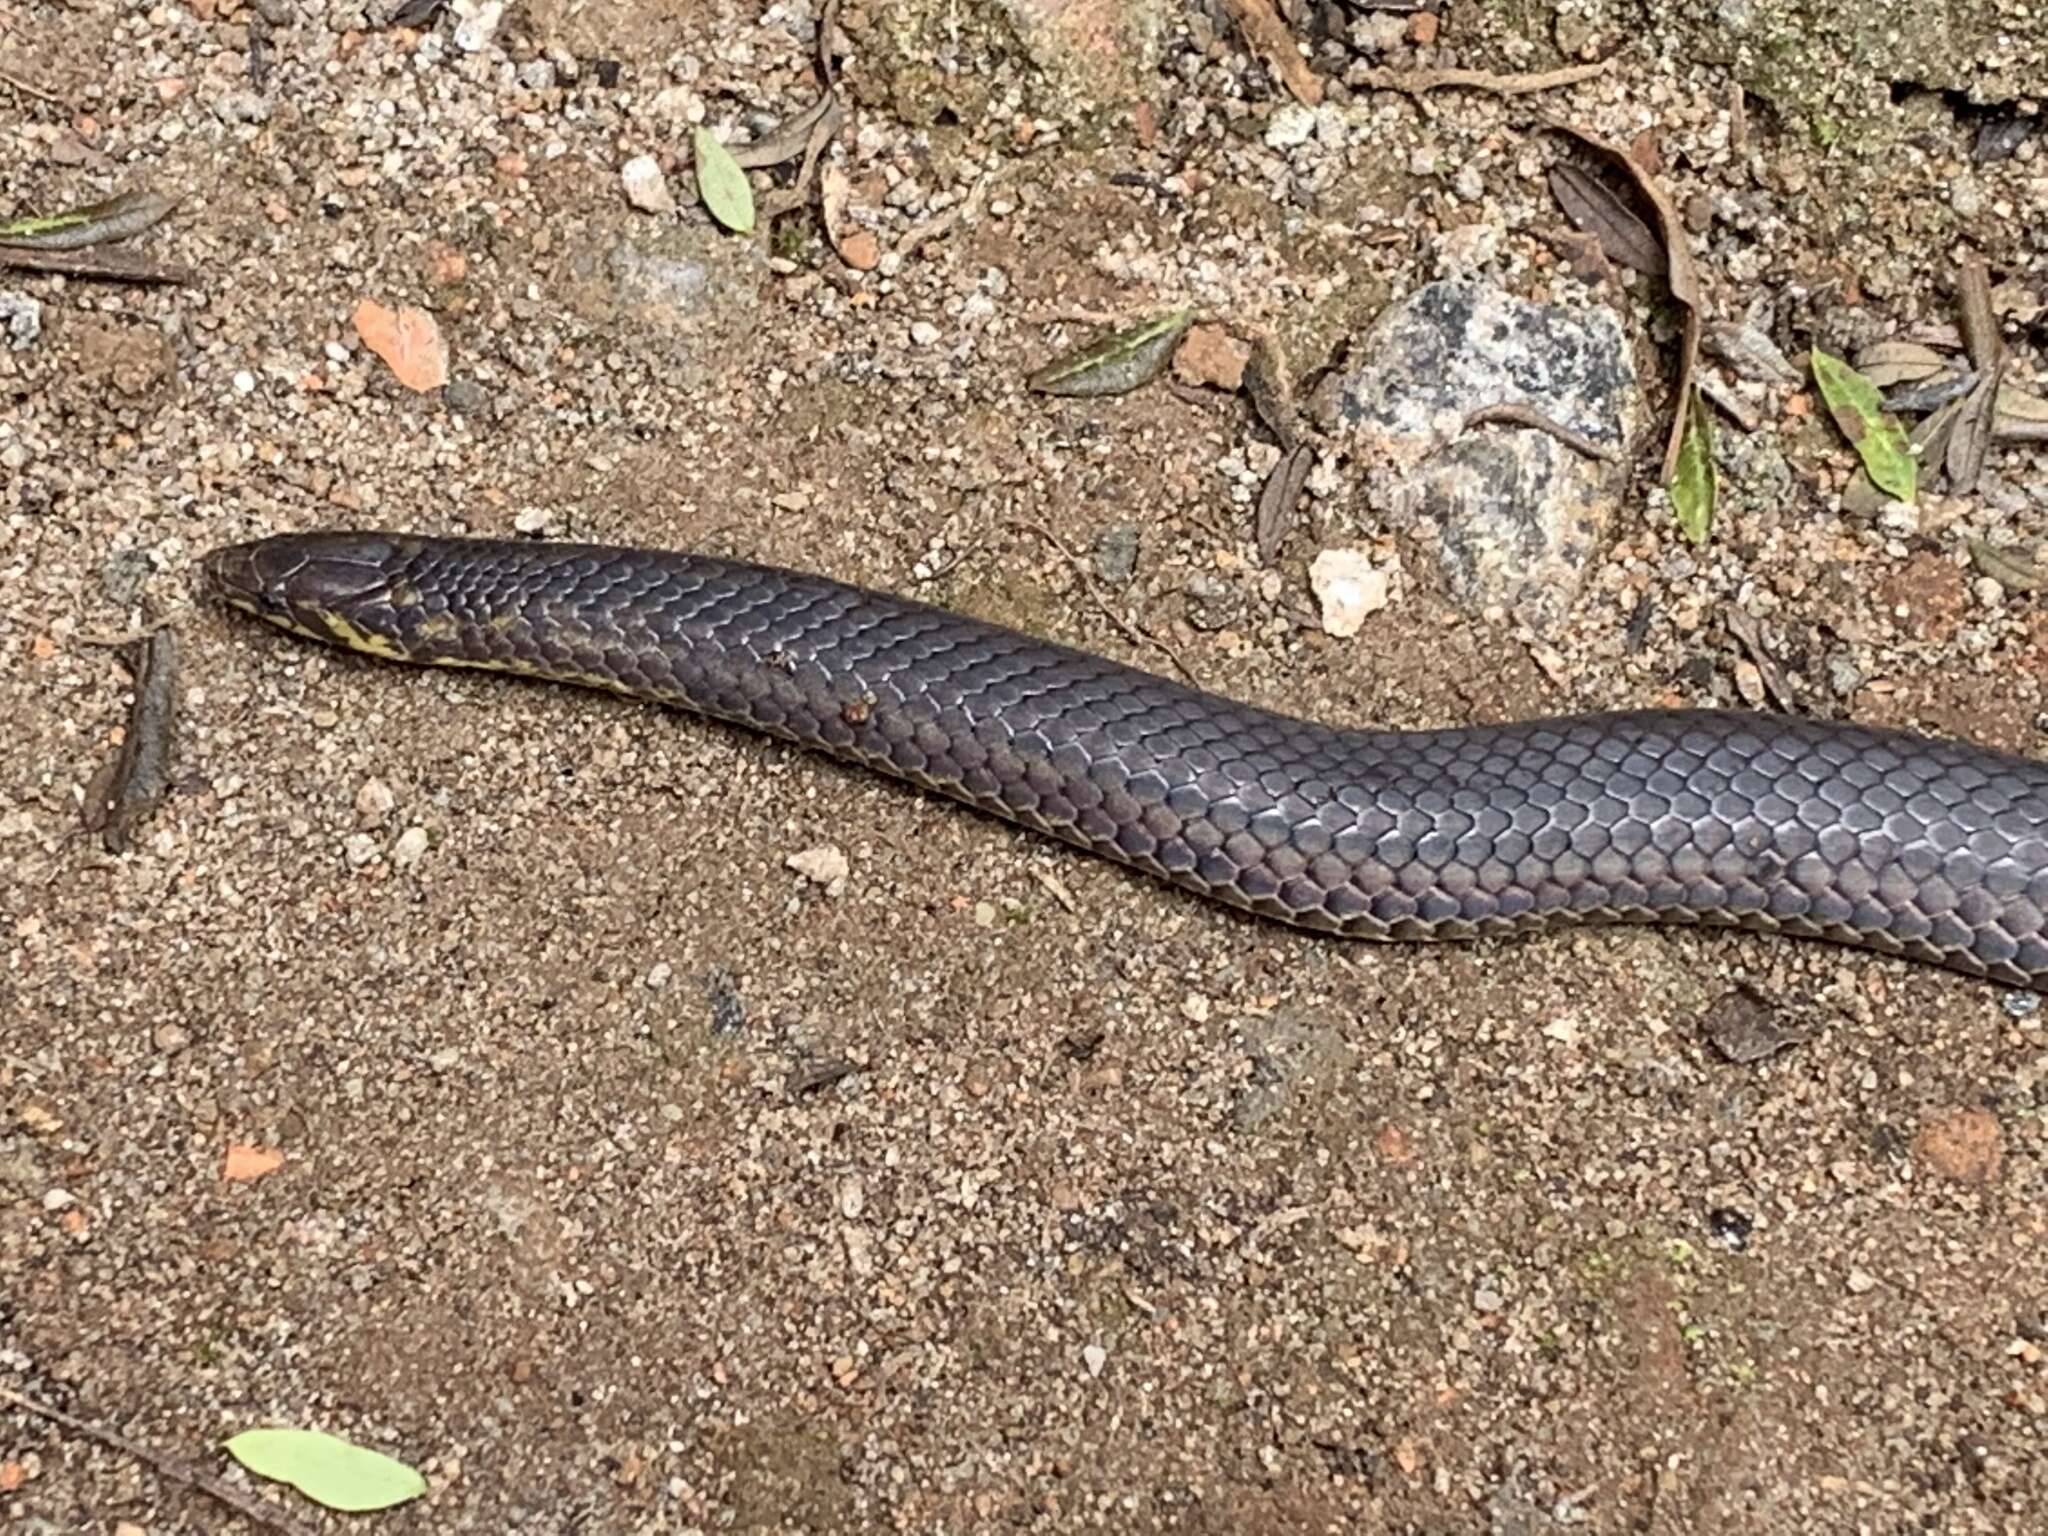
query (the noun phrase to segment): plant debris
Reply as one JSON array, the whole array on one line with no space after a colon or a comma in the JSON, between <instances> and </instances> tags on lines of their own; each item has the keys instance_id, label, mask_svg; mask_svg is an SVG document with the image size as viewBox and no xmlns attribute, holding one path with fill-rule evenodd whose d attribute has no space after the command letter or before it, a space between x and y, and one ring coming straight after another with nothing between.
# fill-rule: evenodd
<instances>
[{"instance_id":1,"label":"plant debris","mask_svg":"<svg viewBox=\"0 0 2048 1536\"><path fill-rule=\"evenodd\" d=\"M1895 499L1910 502L1916 498L1917 466L1910 441L1898 422L1885 412L1877 388L1845 362L1816 346L1809 354L1813 377L1834 421L1857 452L1876 489Z\"/></svg>"},{"instance_id":2,"label":"plant debris","mask_svg":"<svg viewBox=\"0 0 2048 1536\"><path fill-rule=\"evenodd\" d=\"M119 751L94 777L88 789L82 817L86 832L98 834L108 853L121 854L131 846L137 828L160 806L169 789L171 745L174 731L177 672L176 648L169 628L160 627L123 649L124 658L133 676L133 696Z\"/></svg>"},{"instance_id":3,"label":"plant debris","mask_svg":"<svg viewBox=\"0 0 2048 1536\"><path fill-rule=\"evenodd\" d=\"M1575 164L1561 163L1550 170L1550 185L1556 200L1574 226L1596 239L1603 254L1612 261L1650 275L1663 276L1667 263L1661 244L1647 224L1607 184Z\"/></svg>"},{"instance_id":4,"label":"plant debris","mask_svg":"<svg viewBox=\"0 0 2048 1536\"><path fill-rule=\"evenodd\" d=\"M0 223L0 244L31 251L73 251L129 239L158 224L174 207L177 200L149 190L135 190L86 206L49 215L25 216Z\"/></svg>"},{"instance_id":5,"label":"plant debris","mask_svg":"<svg viewBox=\"0 0 2048 1536\"><path fill-rule=\"evenodd\" d=\"M1503 96L1520 96L1564 88L1607 74L1613 66L1612 58L1543 72L1506 74L1483 70L1455 68L1402 71L1375 68L1355 71L1347 75L1347 82L1369 88L1419 95L1442 89L1463 89Z\"/></svg>"},{"instance_id":6,"label":"plant debris","mask_svg":"<svg viewBox=\"0 0 2048 1536\"><path fill-rule=\"evenodd\" d=\"M693 130L693 160L698 192L706 208L720 224L737 233L751 233L755 226L755 209L751 190L744 172L727 149L706 129L698 127Z\"/></svg>"},{"instance_id":7,"label":"plant debris","mask_svg":"<svg viewBox=\"0 0 2048 1536\"><path fill-rule=\"evenodd\" d=\"M1265 64L1298 102L1311 108L1320 104L1324 93L1323 83L1301 54L1294 33L1273 7L1272 0L1224 0L1224 8L1237 23L1251 51Z\"/></svg>"},{"instance_id":8,"label":"plant debris","mask_svg":"<svg viewBox=\"0 0 2048 1536\"><path fill-rule=\"evenodd\" d=\"M1620 455L1613 446L1595 442L1525 403L1508 401L1484 406L1469 412L1461 425L1461 432L1492 424L1509 425L1537 430L1555 439L1582 456L1609 463L1618 462Z\"/></svg>"},{"instance_id":9,"label":"plant debris","mask_svg":"<svg viewBox=\"0 0 2048 1536\"><path fill-rule=\"evenodd\" d=\"M371 1512L407 1502L427 1492L425 1480L415 1469L390 1457L318 1431L287 1427L267 1427L240 1432L222 1444L227 1453L251 1472L274 1481L286 1482L323 1507L345 1512Z\"/></svg>"},{"instance_id":10,"label":"plant debris","mask_svg":"<svg viewBox=\"0 0 2048 1536\"><path fill-rule=\"evenodd\" d=\"M1293 527L1301 494L1315 461L1315 452L1309 445L1297 443L1287 449L1269 474L1260 494L1255 516L1254 541L1260 565L1271 567L1277 559L1285 539Z\"/></svg>"},{"instance_id":11,"label":"plant debris","mask_svg":"<svg viewBox=\"0 0 2048 1536\"><path fill-rule=\"evenodd\" d=\"M1146 319L1134 325L1105 335L1083 348L1055 359L1028 376L1027 387L1036 392L1069 397L1100 397L1125 394L1154 379L1166 365L1192 321L1193 309L1183 308Z\"/></svg>"},{"instance_id":12,"label":"plant debris","mask_svg":"<svg viewBox=\"0 0 2048 1536\"><path fill-rule=\"evenodd\" d=\"M1972 563L1980 573L1993 579L2006 589L2022 593L2032 593L2048 588L2048 570L2010 550L1998 549L1982 538L1969 540L1968 547Z\"/></svg>"},{"instance_id":13,"label":"plant debris","mask_svg":"<svg viewBox=\"0 0 2048 1536\"><path fill-rule=\"evenodd\" d=\"M307 1529L281 1511L221 1479L185 1466L180 1462L145 1445L52 1406L0 1386L0 1402L66 1428L112 1450L146 1464L171 1481L210 1496L260 1528L288 1536L311 1536Z\"/></svg>"},{"instance_id":14,"label":"plant debris","mask_svg":"<svg viewBox=\"0 0 2048 1536\"><path fill-rule=\"evenodd\" d=\"M1694 384L1704 319L1700 286L1681 223L1667 193L1633 154L1583 129L1561 125L1561 130L1624 175L1654 217L1643 226L1652 232L1662 255L1662 273L1669 293L1682 312L1674 411L1660 477L1662 484L1674 490L1674 505L1678 505L1675 483L1683 453L1711 453L1711 437L1702 424L1708 419ZM1714 484L1711 463L1688 465L1688 484L1684 494L1692 512L1680 511L1681 520L1690 517L1700 539L1711 524ZM1583 184L1574 184L1574 191L1585 191ZM1695 499L1704 493L1704 505Z\"/></svg>"}]
</instances>

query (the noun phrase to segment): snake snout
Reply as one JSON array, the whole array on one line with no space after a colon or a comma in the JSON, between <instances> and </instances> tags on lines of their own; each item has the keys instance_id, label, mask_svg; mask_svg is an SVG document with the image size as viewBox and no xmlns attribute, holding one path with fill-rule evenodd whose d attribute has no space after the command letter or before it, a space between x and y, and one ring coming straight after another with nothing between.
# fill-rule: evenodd
<instances>
[{"instance_id":1,"label":"snake snout","mask_svg":"<svg viewBox=\"0 0 2048 1536\"><path fill-rule=\"evenodd\" d=\"M326 615L375 599L391 585L397 550L392 540L374 534L338 533L277 536L213 550L201 560L204 584L218 599L259 616L300 627L316 627Z\"/></svg>"}]
</instances>

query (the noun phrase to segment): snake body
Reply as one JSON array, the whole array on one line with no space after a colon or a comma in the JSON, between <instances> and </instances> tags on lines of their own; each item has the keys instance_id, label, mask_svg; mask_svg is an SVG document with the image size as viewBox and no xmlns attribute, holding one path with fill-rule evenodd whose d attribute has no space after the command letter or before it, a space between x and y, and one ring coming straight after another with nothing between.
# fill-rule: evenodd
<instances>
[{"instance_id":1,"label":"snake body","mask_svg":"<svg viewBox=\"0 0 2048 1536\"><path fill-rule=\"evenodd\" d=\"M519 672L659 701L782 738L946 795L1200 894L1295 926L1373 940L1463 939L1578 924L1633 922L1725 925L1835 941L2048 991L2048 765L1972 746L1861 726L1733 711L1636 711L1423 731L1346 730L1271 713L987 622L808 574L692 554L600 546L329 532L275 537L212 552L203 575L216 597L304 635L398 660Z\"/></svg>"}]
</instances>

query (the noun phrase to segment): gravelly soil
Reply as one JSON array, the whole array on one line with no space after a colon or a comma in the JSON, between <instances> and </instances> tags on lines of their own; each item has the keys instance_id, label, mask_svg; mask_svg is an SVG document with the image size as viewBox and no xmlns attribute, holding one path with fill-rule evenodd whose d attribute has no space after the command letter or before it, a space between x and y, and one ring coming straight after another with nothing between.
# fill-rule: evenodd
<instances>
[{"instance_id":1,"label":"gravelly soil","mask_svg":"<svg viewBox=\"0 0 2048 1536\"><path fill-rule=\"evenodd\" d=\"M1808 401L1775 395L1756 436L1723 429L1724 517L1702 552L1638 494L1564 630L1544 640L1452 610L1409 547L1403 595L1348 643L1299 623L1317 548L1400 544L1359 517L1332 449L1276 573L1252 561L1249 505L1270 452L1231 397L1162 386L1102 403L1027 397L1022 374L1103 316L1189 303L1275 335L1306 369L1395 292L1474 263L1525 293L1562 282L1534 112L1494 97L1337 93L1348 125L1282 150L1263 141L1280 96L1235 43L1169 35L1157 111L1066 132L1012 118L911 127L870 79L835 152L884 251L950 206L963 211L902 263L852 273L804 215L753 243L626 205L618 165L651 151L681 189L692 120L741 138L815 95L806 6L619 6L616 70L541 46L563 6L516 9L477 53L336 4L0 4L0 62L63 99L0 94L0 207L54 207L146 181L187 198L145 247L200 272L187 288L123 288L3 274L44 304L42 338L0 362L0 1302L0 1383L209 1466L220 1437L257 1422L319 1425L419 1465L430 1496L347 1528L395 1532L859 1529L2026 1530L2048 1499L2048 1036L2030 998L1816 945L1628 931L1436 951L1350 948L1243 919L896 787L646 706L475 676L419 673L315 651L189 603L190 562L226 538L334 523L567 535L740 553L917 594L1163 670L1102 607L1167 641L1212 687L1296 713L1404 725L1636 703L1738 703L1737 607L1756 618L1807 707L2040 751L2048 618L1969 570L1965 539L2048 531L2041 455L2003 448L1981 490L1875 526L1837 508L1852 461ZM1544 103L1621 141L1653 128L1721 312L1768 293L1831 342L1952 318L1949 256L1894 237L1953 182L1974 127L1937 100L1890 209L1830 209L1827 153L1758 117L1732 150L1726 82L1623 51L1612 74ZM233 1532L237 1517L124 1458L20 1413L0 1417L0 1524L32 1532ZM179 626L185 679L175 792L130 854L111 858L76 830L85 783L118 739L126 681L99 640L160 617ZM1973 171L1969 233L2009 279L2041 285L2044 177L2035 148ZM402 389L349 328L360 297L430 309L451 345L454 383L426 397ZM1738 982L1813 1034L1764 1062L1734 1065L1707 1041ZM1536 67L1454 12L1439 50L1393 46L1375 63ZM1139 529L1136 581L1090 586L1046 534L1083 557L1118 524ZM785 863L829 843L851 863L835 896ZM282 1150L267 1177L223 1178L232 1144ZM2014 369L2039 386L2041 332L2013 324ZM848 13L855 82L869 18Z\"/></svg>"}]
</instances>

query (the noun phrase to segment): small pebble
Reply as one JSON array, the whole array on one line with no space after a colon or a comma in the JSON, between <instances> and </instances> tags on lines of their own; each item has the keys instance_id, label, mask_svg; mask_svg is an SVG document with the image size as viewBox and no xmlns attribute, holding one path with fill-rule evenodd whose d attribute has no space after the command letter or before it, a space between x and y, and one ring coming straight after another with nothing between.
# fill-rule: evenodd
<instances>
[{"instance_id":1,"label":"small pebble","mask_svg":"<svg viewBox=\"0 0 2048 1536\"><path fill-rule=\"evenodd\" d=\"M673 975L673 969L669 962L661 961L650 967L644 978L644 985L651 990L660 990L668 985Z\"/></svg>"},{"instance_id":2,"label":"small pebble","mask_svg":"<svg viewBox=\"0 0 2048 1536\"><path fill-rule=\"evenodd\" d=\"M392 849L392 861L400 868L409 868L418 862L428 850L430 839L426 829L415 825L406 829L398 838Z\"/></svg>"},{"instance_id":3,"label":"small pebble","mask_svg":"<svg viewBox=\"0 0 2048 1536\"><path fill-rule=\"evenodd\" d=\"M1501 1312L1505 1305L1504 1299L1498 1291L1489 1287L1482 1286L1475 1291L1473 1301L1475 1309L1482 1313L1492 1314Z\"/></svg>"},{"instance_id":4,"label":"small pebble","mask_svg":"<svg viewBox=\"0 0 2048 1536\"><path fill-rule=\"evenodd\" d=\"M366 826L379 826L395 805L395 796L389 786L380 779L373 778L365 781L355 796L355 805L359 820Z\"/></svg>"},{"instance_id":5,"label":"small pebble","mask_svg":"<svg viewBox=\"0 0 2048 1536\"><path fill-rule=\"evenodd\" d=\"M234 389L239 393L245 395L251 394L255 390L257 381L253 373L248 370L239 370L233 375L232 382Z\"/></svg>"},{"instance_id":6,"label":"small pebble","mask_svg":"<svg viewBox=\"0 0 2048 1536\"><path fill-rule=\"evenodd\" d=\"M376 838L366 833L355 833L344 840L343 849L347 863L352 867L361 868L375 861L379 856L379 846Z\"/></svg>"},{"instance_id":7,"label":"small pebble","mask_svg":"<svg viewBox=\"0 0 2048 1536\"><path fill-rule=\"evenodd\" d=\"M641 154L627 161L621 168L621 182L628 200L632 206L646 212L664 214L675 212L677 206L658 163L651 155Z\"/></svg>"},{"instance_id":8,"label":"small pebble","mask_svg":"<svg viewBox=\"0 0 2048 1536\"><path fill-rule=\"evenodd\" d=\"M17 350L29 348L41 334L42 308L40 301L22 292L11 290L0 290L0 324L4 324L10 347Z\"/></svg>"},{"instance_id":9,"label":"small pebble","mask_svg":"<svg viewBox=\"0 0 2048 1536\"><path fill-rule=\"evenodd\" d=\"M1851 1294L1860 1295L1865 1294L1875 1288L1878 1283L1875 1277L1859 1269L1852 1269L1847 1278L1847 1288Z\"/></svg>"},{"instance_id":10,"label":"small pebble","mask_svg":"<svg viewBox=\"0 0 2048 1536\"><path fill-rule=\"evenodd\" d=\"M1091 1379L1099 1378L1106 1364L1107 1352L1102 1346L1092 1343L1084 1347L1082 1353L1087 1372Z\"/></svg>"},{"instance_id":11,"label":"small pebble","mask_svg":"<svg viewBox=\"0 0 2048 1536\"><path fill-rule=\"evenodd\" d=\"M1296 147L1306 143L1316 133L1316 116L1313 109L1300 103L1287 103L1278 108L1269 120L1264 137L1265 143L1270 147L1280 149Z\"/></svg>"},{"instance_id":12,"label":"small pebble","mask_svg":"<svg viewBox=\"0 0 2048 1536\"><path fill-rule=\"evenodd\" d=\"M1334 637L1349 638L1359 633L1367 616L1386 607L1390 600L1392 567L1378 567L1363 552L1347 549L1327 549L1318 554L1310 569L1310 585L1320 604L1323 630Z\"/></svg>"},{"instance_id":13,"label":"small pebble","mask_svg":"<svg viewBox=\"0 0 2048 1536\"><path fill-rule=\"evenodd\" d=\"M186 1048L190 1042L189 1032L175 1023L167 1023L157 1027L153 1032L152 1039L157 1049L167 1055L174 1055Z\"/></svg>"},{"instance_id":14,"label":"small pebble","mask_svg":"<svg viewBox=\"0 0 2048 1536\"><path fill-rule=\"evenodd\" d=\"M835 845L820 845L789 856L785 859L786 866L814 884L824 887L828 896L837 896L843 893L850 871L847 855Z\"/></svg>"},{"instance_id":15,"label":"small pebble","mask_svg":"<svg viewBox=\"0 0 2048 1536\"><path fill-rule=\"evenodd\" d=\"M910 327L910 336L913 343L919 346L930 346L939 341L942 333L937 326L928 321L918 319Z\"/></svg>"}]
</instances>

